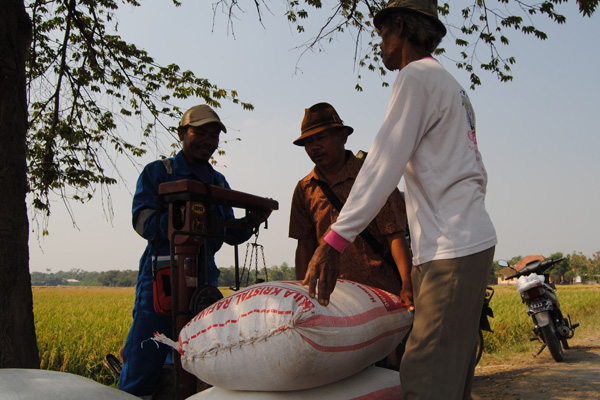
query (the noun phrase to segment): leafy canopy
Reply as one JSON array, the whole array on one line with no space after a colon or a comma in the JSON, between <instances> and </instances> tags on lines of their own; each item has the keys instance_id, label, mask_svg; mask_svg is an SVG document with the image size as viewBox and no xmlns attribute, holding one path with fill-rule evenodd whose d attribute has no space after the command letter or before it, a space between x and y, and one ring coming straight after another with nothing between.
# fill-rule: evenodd
<instances>
[{"instance_id":1,"label":"leafy canopy","mask_svg":"<svg viewBox=\"0 0 600 400\"><path fill-rule=\"evenodd\" d=\"M176 64L158 65L148 53L134 44L125 42L119 35L115 13L120 4L140 6L137 0L32 0L26 6L33 23L33 39L26 65L29 119L29 130L27 138L28 179L34 209L50 215L50 198L53 193L63 198L85 202L93 197L97 185L103 186L116 183L116 179L105 172L109 166L116 170L115 159L120 154L132 159L144 155L149 141L158 129L176 134L174 128L165 125L162 121L180 118L182 111L172 102L192 97L200 98L213 107L220 107L220 101L225 99L241 105L243 109L252 110L253 106L240 100L236 91L223 89L188 70L183 70ZM139 124L140 142L126 139L119 129L126 123Z\"/></svg>"},{"instance_id":2,"label":"leafy canopy","mask_svg":"<svg viewBox=\"0 0 600 400\"><path fill-rule=\"evenodd\" d=\"M103 188L117 182L107 168L117 172L116 159L120 154L132 160L145 153L149 142L157 142L157 131L175 132L162 121L178 118L182 111L173 103L179 100L194 97L202 98L207 104L217 108L224 99L251 111L254 106L240 100L236 91L224 89L175 64L159 65L147 52L119 37L115 13L120 5L138 7L142 2L135 0L28 0L26 6L33 23L33 38L26 67L30 123L27 144L29 190L34 208L49 216L51 195L84 202L92 198L98 185ZM523 0L474 0L461 6L448 2L438 5L439 15L448 27L448 35L461 50L456 55L449 55L444 48L437 48L436 55L451 59L469 74L472 88L481 85L480 70L494 74L502 81L512 81L511 67L516 61L514 57L504 55L510 48L509 32L534 36L543 41L548 35L536 27L541 17L562 25L567 19L556 10L566 4L567 0L546 0L539 3ZM372 16L386 4L381 0L343 0L326 2L319 0L283 0L286 7L285 17L299 33L313 35L300 47L307 51L319 51L340 34L349 34L354 42L354 57L359 71L355 88L361 92L360 71L365 69L380 74L383 86L386 72L381 63L378 36L372 25ZM237 12L243 12L241 0L214 0L212 12L222 11L228 18L228 25L232 31ZM600 0L578 0L577 5L582 16L592 17ZM265 0L243 1L258 11L258 20L262 23L264 13L270 11ZM126 124L136 124L141 134L138 140L126 139L120 129ZM317 32L307 32L304 23L310 17L312 26L318 26ZM171 0L176 7L180 5L179 0Z\"/></svg>"},{"instance_id":3,"label":"leafy canopy","mask_svg":"<svg viewBox=\"0 0 600 400\"><path fill-rule=\"evenodd\" d=\"M457 54L448 54L444 48L438 48L434 55L445 57L455 62L458 68L463 69L470 75L471 89L481 85L480 71L495 74L500 81L507 82L513 79L511 68L516 62L515 57L504 54L510 51L510 33L532 35L541 40L547 39L547 34L537 27L548 19L556 24L564 24L567 18L556 9L566 4L568 0L546 0L538 3L528 0L473 0L464 2L438 2L438 14L448 29L448 37L460 49ZM355 43L355 60L360 69L366 69L385 76L386 71L381 62L378 36L372 24L372 17L379 10L385 7L388 2L380 0L343 0L326 2L319 0L286 0L287 8L287 17L300 33L307 32L304 23L309 17L309 11L319 10L325 12L325 17L314 37L305 43L305 50L320 50L323 45L332 41L338 34L346 32L352 37ZM591 17L597 9L598 0L578 0L577 6L581 15ZM232 10L239 6L239 0L221 0L216 3L223 5ZM265 3L261 0L255 0L256 9L261 13ZM361 91L362 87L357 82L356 89ZM384 80L383 85L388 86Z\"/></svg>"}]
</instances>

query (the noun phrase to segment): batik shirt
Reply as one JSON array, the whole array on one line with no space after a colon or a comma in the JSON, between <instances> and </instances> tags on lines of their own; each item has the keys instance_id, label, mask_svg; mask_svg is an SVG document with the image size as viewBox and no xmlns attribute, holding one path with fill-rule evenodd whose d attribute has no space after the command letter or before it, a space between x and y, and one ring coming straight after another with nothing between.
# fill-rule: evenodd
<instances>
[{"instance_id":1,"label":"batik shirt","mask_svg":"<svg viewBox=\"0 0 600 400\"><path fill-rule=\"evenodd\" d=\"M316 242L321 243L331 224L336 221L339 211L334 208L318 185L317 180L323 180L316 166L311 173L298 182L293 195L291 210L289 230L289 237L297 239L315 239ZM348 246L341 256L341 263L340 277L353 281L380 288L389 292L399 295L401 287L399 275L396 266L386 262L382 258L382 254L377 254L363 238L359 235L352 245ZM406 226L406 217L404 200L397 188L390 196L384 207L367 228L381 245L386 254L390 251L386 236L404 231ZM343 203L349 194L355 179L364 161L355 157L351 152L347 151L347 161L343 168L335 177L329 185L332 190Z\"/></svg>"}]
</instances>

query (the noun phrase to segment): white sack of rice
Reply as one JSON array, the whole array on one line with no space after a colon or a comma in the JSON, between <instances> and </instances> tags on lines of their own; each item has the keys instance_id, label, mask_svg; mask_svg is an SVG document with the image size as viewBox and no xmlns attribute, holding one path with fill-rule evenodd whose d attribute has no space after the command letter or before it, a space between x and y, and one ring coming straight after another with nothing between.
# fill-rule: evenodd
<instances>
[{"instance_id":1,"label":"white sack of rice","mask_svg":"<svg viewBox=\"0 0 600 400\"><path fill-rule=\"evenodd\" d=\"M382 290L345 280L339 280L326 308L308 296L308 288L298 281L286 282L267 282L249 287L226 297L201 312L180 331L179 343L172 342L181 355L183 368L208 384L225 389L251 391L292 391L316 387L333 383L355 374L384 358L394 350L407 333L412 323L413 316L401 302L399 297Z\"/></svg>"}]
</instances>

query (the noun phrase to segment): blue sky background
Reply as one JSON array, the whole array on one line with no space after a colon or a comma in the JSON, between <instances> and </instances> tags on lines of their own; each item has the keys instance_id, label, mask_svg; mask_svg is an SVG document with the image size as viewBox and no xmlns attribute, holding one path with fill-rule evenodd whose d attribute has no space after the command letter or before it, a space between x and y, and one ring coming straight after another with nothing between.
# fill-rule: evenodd
<instances>
[{"instance_id":1,"label":"blue sky background","mask_svg":"<svg viewBox=\"0 0 600 400\"><path fill-rule=\"evenodd\" d=\"M256 109L250 112L224 101L218 112L229 130L221 139L242 138L223 145L226 155L217 160L233 189L279 200L280 209L272 214L268 230L262 230L258 242L264 245L267 266L294 263L295 240L287 238L290 201L296 182L310 171L312 164L303 149L291 143L299 135L304 109L317 102L326 101L334 105L345 123L355 129L346 146L353 151L368 150L383 120L390 92L375 74L361 70L363 93L354 91L357 73L353 63L353 41L348 35L341 35L319 53L307 53L299 61L300 51L296 49L312 36L320 21L306 22L307 34L301 36L286 22L280 2L274 0L260 25L251 1L234 25L235 37L228 31L226 18L219 13L214 21L210 2L185 2L179 9L164 1L152 0L135 9L124 9L119 12L119 32L126 39L144 48L160 63L176 63L224 88L237 90L241 99L252 103ZM550 35L546 42L512 33L508 54L517 57L513 82L500 84L493 75L479 73L484 83L474 91L468 91L476 112L478 145L489 175L487 208L496 227L499 240L495 260L520 255L582 252L589 257L600 250L600 214L598 210L600 166L600 78L597 73L600 57L597 41L600 31L596 16L589 20L578 15L573 3L562 6L568 23L561 26L548 23L538 24ZM116 269L136 269L146 242L131 228L131 198L140 169L122 158L117 165L124 179L110 191L113 214L111 219L106 196L101 196L86 206L72 205L76 228L59 199L54 203L49 236L38 241L34 232L30 239L30 267L32 271L83 269L93 271ZM225 245L216 257L219 267L233 266L233 249ZM450 60L439 60L468 90L468 74L456 69ZM135 142L141 140L140 128L132 124L122 128L122 134ZM188 99L177 104L183 108L188 108L202 101ZM456 54L448 36L441 45L451 54ZM140 161L142 165L158 157L155 149ZM244 262L245 244L240 249L240 263ZM395 76L393 72L387 77L390 84Z\"/></svg>"}]
</instances>

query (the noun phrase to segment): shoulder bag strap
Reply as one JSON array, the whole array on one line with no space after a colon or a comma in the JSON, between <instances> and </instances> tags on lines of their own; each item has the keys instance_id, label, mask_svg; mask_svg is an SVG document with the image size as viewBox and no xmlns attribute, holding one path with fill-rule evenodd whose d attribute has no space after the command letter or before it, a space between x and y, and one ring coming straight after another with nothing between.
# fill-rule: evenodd
<instances>
[{"instance_id":1,"label":"shoulder bag strap","mask_svg":"<svg viewBox=\"0 0 600 400\"><path fill-rule=\"evenodd\" d=\"M376 254L378 254L389 263L396 264L390 254L384 254L383 246L366 228L359 234L368 244L372 248ZM342 208L344 203L334 194L332 190L326 182L316 179L315 180L320 188L330 202L333 206L339 212Z\"/></svg>"}]
</instances>

